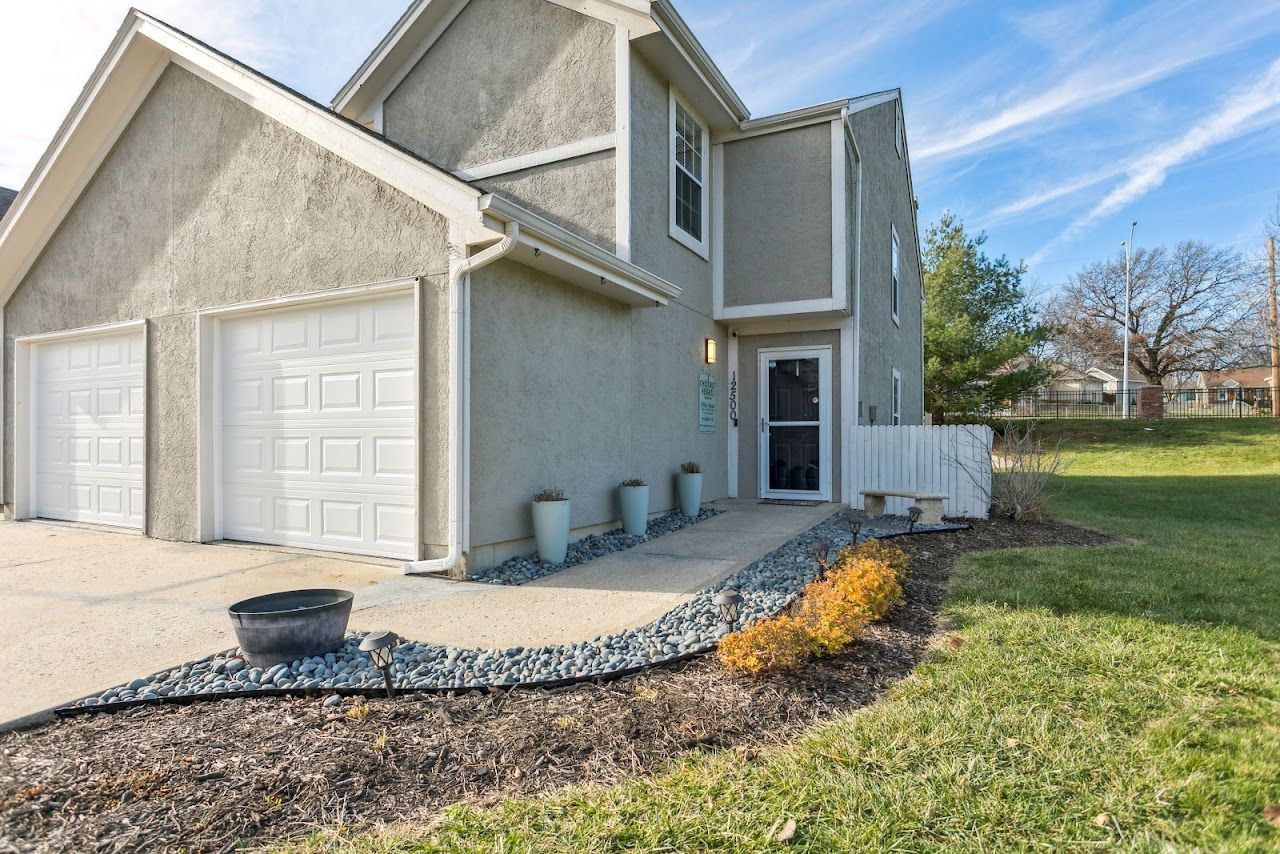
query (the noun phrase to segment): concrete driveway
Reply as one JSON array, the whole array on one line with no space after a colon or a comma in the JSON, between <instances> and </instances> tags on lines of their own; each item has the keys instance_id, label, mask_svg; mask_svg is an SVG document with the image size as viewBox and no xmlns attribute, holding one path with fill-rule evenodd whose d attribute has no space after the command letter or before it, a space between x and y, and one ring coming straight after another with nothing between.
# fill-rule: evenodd
<instances>
[{"instance_id":1,"label":"concrete driveway","mask_svg":"<svg viewBox=\"0 0 1280 854\"><path fill-rule=\"evenodd\" d=\"M369 606L408 595L421 604L471 586L430 578L405 579L396 563L370 559L305 555L230 545L201 545L151 540L138 535L40 522L0 523L0 723L25 716L136 677L237 645L225 607L242 598L280 590L309 587L340 587L356 591L358 611L350 622L354 629L373 629Z\"/></svg>"},{"instance_id":2,"label":"concrete driveway","mask_svg":"<svg viewBox=\"0 0 1280 854\"><path fill-rule=\"evenodd\" d=\"M495 649L575 642L645 624L828 517L837 506L784 507L734 500L717 502L723 514L629 550L611 554L517 588L402 575L399 562L227 544L203 545L150 540L140 535L45 522L0 522L0 725L105 689L237 645L225 608L234 601L260 594L307 587L339 587L356 592L350 628L357 631L390 629L411 640Z\"/></svg>"}]
</instances>

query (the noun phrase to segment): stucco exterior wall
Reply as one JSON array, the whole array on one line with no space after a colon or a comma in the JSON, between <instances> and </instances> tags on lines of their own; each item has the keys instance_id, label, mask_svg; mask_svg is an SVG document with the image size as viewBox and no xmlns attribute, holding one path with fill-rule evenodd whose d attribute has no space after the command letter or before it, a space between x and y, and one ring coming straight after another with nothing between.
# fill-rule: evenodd
<instances>
[{"instance_id":1,"label":"stucco exterior wall","mask_svg":"<svg viewBox=\"0 0 1280 854\"><path fill-rule=\"evenodd\" d=\"M614 150L485 179L482 183L485 189L498 193L561 226L612 252L615 248L615 200L616 170Z\"/></svg>"},{"instance_id":2,"label":"stucco exterior wall","mask_svg":"<svg viewBox=\"0 0 1280 854\"><path fill-rule=\"evenodd\" d=\"M713 312L710 265L707 260L669 235L670 199L668 170L670 166L669 121L669 86L645 60L632 49L631 58L631 256L634 263L683 288L679 302L694 310L709 315ZM710 202L710 189L708 185L706 202Z\"/></svg>"},{"instance_id":3,"label":"stucco exterior wall","mask_svg":"<svg viewBox=\"0 0 1280 854\"><path fill-rule=\"evenodd\" d=\"M447 400L443 301L446 297L447 231L444 218L180 68L166 70L74 208L5 308L5 502L13 496L13 339L18 336L145 318L149 325L148 377L147 504L150 534L164 539L193 540L198 537L196 466L196 310L252 300L410 276L430 276L424 295L424 400ZM447 488L428 477L423 481L423 536L429 543L443 540L437 521ZM424 448L439 463L423 467L428 473L445 471L434 408L424 408Z\"/></svg>"},{"instance_id":4,"label":"stucco exterior wall","mask_svg":"<svg viewBox=\"0 0 1280 854\"><path fill-rule=\"evenodd\" d=\"M383 103L383 134L449 170L473 167L615 132L615 37L612 25L544 0L472 0ZM615 153L611 150L478 181L482 187L499 193L611 251L615 249Z\"/></svg>"},{"instance_id":5,"label":"stucco exterior wall","mask_svg":"<svg viewBox=\"0 0 1280 854\"><path fill-rule=\"evenodd\" d=\"M851 121L863 158L863 223L861 270L861 317L860 423L871 424L869 407L876 406L876 424L891 424L892 371L895 367L902 376L902 424L920 424L923 419L923 406L921 338L921 278L916 229L916 214L908 186L905 159L898 156L895 145L896 103L888 102L853 114ZM900 249L900 294L898 323L893 321L891 307L891 227L896 227Z\"/></svg>"},{"instance_id":6,"label":"stucco exterior wall","mask_svg":"<svg viewBox=\"0 0 1280 854\"><path fill-rule=\"evenodd\" d=\"M716 337L725 346L718 324L675 303L663 308L633 309L566 284L522 265L504 261L478 271L472 278L472 373L471 539L474 547L532 537L529 498L541 488L562 487L572 501L572 527L582 528L618 519L616 485L626 478L639 477L650 483L652 513L675 507L674 475L681 461L697 459L704 467L704 501L726 495L726 381L724 360L712 368L717 378L717 428L715 434L698 433L698 381L704 337ZM472 568L485 565L484 551L477 549Z\"/></svg>"},{"instance_id":7,"label":"stucco exterior wall","mask_svg":"<svg viewBox=\"0 0 1280 854\"><path fill-rule=\"evenodd\" d=\"M613 132L614 128L614 29L606 23L543 0L472 0L386 100L383 109L383 134L450 170L477 165Z\"/></svg>"},{"instance_id":8,"label":"stucco exterior wall","mask_svg":"<svg viewBox=\"0 0 1280 854\"><path fill-rule=\"evenodd\" d=\"M724 300L726 307L831 297L832 290L831 163L831 126L825 123L745 139L724 144L724 229L729 238L724 245Z\"/></svg>"},{"instance_id":9,"label":"stucco exterior wall","mask_svg":"<svg viewBox=\"0 0 1280 854\"><path fill-rule=\"evenodd\" d=\"M765 348L831 346L831 378L832 448L831 499L838 501L841 493L841 369L840 333L836 330L758 335L740 335L738 340L739 354L739 411L740 423L738 453L739 497L754 498L760 495L759 457L761 436L759 427L761 414L759 404L759 351Z\"/></svg>"}]
</instances>

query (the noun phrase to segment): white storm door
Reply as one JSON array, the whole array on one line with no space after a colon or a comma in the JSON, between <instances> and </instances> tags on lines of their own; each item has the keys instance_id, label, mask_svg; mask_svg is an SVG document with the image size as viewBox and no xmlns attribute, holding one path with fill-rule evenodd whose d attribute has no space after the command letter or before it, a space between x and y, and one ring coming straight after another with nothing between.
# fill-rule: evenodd
<instances>
[{"instance_id":1,"label":"white storm door","mask_svg":"<svg viewBox=\"0 0 1280 854\"><path fill-rule=\"evenodd\" d=\"M762 498L830 500L832 463L831 440L832 406L831 349L824 348L772 348L759 350L759 494Z\"/></svg>"},{"instance_id":2,"label":"white storm door","mask_svg":"<svg viewBox=\"0 0 1280 854\"><path fill-rule=\"evenodd\" d=\"M219 333L220 374L219 517L221 538L408 559L416 559L416 346L415 303L411 293L336 302L224 318Z\"/></svg>"},{"instance_id":3,"label":"white storm door","mask_svg":"<svg viewBox=\"0 0 1280 854\"><path fill-rule=\"evenodd\" d=\"M141 329L40 343L35 348L35 396L37 403L35 430L34 515L43 518L81 522L142 530L145 517L145 339Z\"/></svg>"}]
</instances>

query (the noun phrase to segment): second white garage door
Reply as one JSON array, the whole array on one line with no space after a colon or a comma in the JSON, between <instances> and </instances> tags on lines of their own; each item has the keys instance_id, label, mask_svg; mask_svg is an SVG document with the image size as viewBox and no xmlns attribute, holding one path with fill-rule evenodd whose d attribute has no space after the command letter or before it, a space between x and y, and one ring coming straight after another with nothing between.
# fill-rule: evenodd
<instances>
[{"instance_id":1,"label":"second white garage door","mask_svg":"<svg viewBox=\"0 0 1280 854\"><path fill-rule=\"evenodd\" d=\"M410 559L416 558L415 324L413 295L398 295L227 318L222 323L220 347L221 371L221 528L223 538Z\"/></svg>"}]
</instances>

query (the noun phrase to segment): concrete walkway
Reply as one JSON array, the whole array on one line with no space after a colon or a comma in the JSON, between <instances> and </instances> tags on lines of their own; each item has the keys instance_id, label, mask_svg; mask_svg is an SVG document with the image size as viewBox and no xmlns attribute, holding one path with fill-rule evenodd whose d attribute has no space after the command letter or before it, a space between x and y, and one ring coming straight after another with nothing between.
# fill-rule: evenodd
<instances>
[{"instance_id":1,"label":"concrete walkway","mask_svg":"<svg viewBox=\"0 0 1280 854\"><path fill-rule=\"evenodd\" d=\"M724 514L629 551L612 554L518 588L403 576L396 562L345 556L295 553L240 545L201 545L150 540L137 535L39 522L0 522L0 724L83 696L136 676L149 674L236 645L225 607L236 600L273 591L309 587L341 587L356 592L352 630L391 629L410 639L467 646L502 648L572 642L641 625L687 600L693 593L743 567L837 511L834 503L811 508L760 505L753 501L727 501Z\"/></svg>"}]
</instances>

